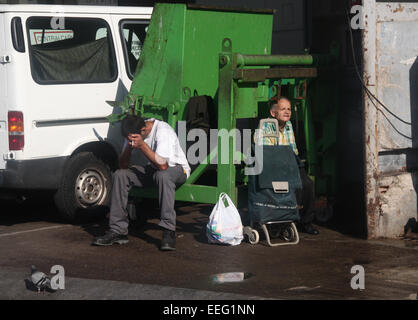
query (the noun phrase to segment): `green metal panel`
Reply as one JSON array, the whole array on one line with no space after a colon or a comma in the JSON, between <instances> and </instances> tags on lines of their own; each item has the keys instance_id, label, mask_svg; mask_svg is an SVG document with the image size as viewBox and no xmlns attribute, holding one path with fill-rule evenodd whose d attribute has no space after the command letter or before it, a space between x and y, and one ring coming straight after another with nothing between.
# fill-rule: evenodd
<instances>
[{"instance_id":1,"label":"green metal panel","mask_svg":"<svg viewBox=\"0 0 418 320\"><path fill-rule=\"evenodd\" d=\"M188 96L182 92L183 54L183 45L185 6L181 5L170 6L168 5L156 5L151 19L146 38L130 90L130 94L141 98L142 104L137 102L137 107L141 113L145 116L153 117L167 121L170 125L175 126L177 118L171 119L176 111L181 111L181 102L187 102Z\"/></svg>"},{"instance_id":2,"label":"green metal panel","mask_svg":"<svg viewBox=\"0 0 418 320\"><path fill-rule=\"evenodd\" d=\"M268 14L258 14L246 12L227 12L207 10L193 9L187 11L186 15L184 45L184 53L183 86L190 88L192 92L197 91L199 95L205 94L216 97L218 88L218 78L219 54L222 50L222 41L226 38L230 39L233 44L233 48L228 49L237 52L251 54L270 54L272 33L272 15Z\"/></svg>"},{"instance_id":3,"label":"green metal panel","mask_svg":"<svg viewBox=\"0 0 418 320\"><path fill-rule=\"evenodd\" d=\"M217 202L219 195L217 187L211 186L197 185L183 184L176 192L175 196L175 200L180 201L194 202L201 203L209 203L214 204ZM155 188L133 188L130 192L130 196L141 198L158 198L158 190Z\"/></svg>"}]
</instances>

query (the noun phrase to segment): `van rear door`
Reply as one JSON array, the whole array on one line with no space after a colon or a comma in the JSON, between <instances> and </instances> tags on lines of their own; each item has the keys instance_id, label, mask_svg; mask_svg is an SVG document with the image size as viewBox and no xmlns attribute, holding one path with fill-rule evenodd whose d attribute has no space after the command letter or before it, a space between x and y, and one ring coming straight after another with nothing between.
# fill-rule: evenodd
<instances>
[{"instance_id":1,"label":"van rear door","mask_svg":"<svg viewBox=\"0 0 418 320\"><path fill-rule=\"evenodd\" d=\"M115 31L111 30L109 15L101 14L96 15L69 13L65 15L59 28L54 29L53 18L48 14L40 13L38 14L25 14L25 22L28 50L30 58L30 71L25 76L25 124L30 122L31 128L27 143L25 138L25 156L32 159L39 158L57 158L69 156L78 147L86 143L107 140L107 136L113 134L106 117L114 111L105 101L115 101L119 90L119 74L117 57L114 47Z\"/></svg>"},{"instance_id":2,"label":"van rear door","mask_svg":"<svg viewBox=\"0 0 418 320\"><path fill-rule=\"evenodd\" d=\"M0 62L0 170L5 169L6 163L5 156L8 151L8 141L7 118L7 104L6 100L7 92L7 73L8 63ZM7 39L10 39L10 36L5 34L5 31L11 29L5 27L5 17L4 13L0 13L0 56L2 60L7 55L6 50L6 43Z\"/></svg>"}]
</instances>

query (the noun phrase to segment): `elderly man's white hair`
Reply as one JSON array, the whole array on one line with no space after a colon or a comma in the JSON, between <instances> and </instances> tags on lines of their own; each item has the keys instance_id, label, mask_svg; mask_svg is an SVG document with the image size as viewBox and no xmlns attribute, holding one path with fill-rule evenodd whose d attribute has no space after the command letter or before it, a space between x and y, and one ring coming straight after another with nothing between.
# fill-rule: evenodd
<instances>
[{"instance_id":1,"label":"elderly man's white hair","mask_svg":"<svg viewBox=\"0 0 418 320\"><path fill-rule=\"evenodd\" d=\"M281 96L277 98L278 99L273 98L269 101L270 109L271 110L279 103L277 102L284 100L289 102L290 104L291 102L289 98L288 100L288 98L284 96Z\"/></svg>"}]
</instances>

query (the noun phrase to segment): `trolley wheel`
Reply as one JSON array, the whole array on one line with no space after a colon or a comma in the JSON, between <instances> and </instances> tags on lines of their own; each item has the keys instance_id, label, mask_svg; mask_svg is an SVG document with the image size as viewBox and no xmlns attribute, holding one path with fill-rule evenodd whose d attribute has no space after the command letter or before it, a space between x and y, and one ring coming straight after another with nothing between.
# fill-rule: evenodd
<instances>
[{"instance_id":1,"label":"trolley wheel","mask_svg":"<svg viewBox=\"0 0 418 320\"><path fill-rule=\"evenodd\" d=\"M253 229L248 235L248 239L250 244L254 244L253 245L258 243L259 241L259 235L258 231Z\"/></svg>"},{"instance_id":2,"label":"trolley wheel","mask_svg":"<svg viewBox=\"0 0 418 320\"><path fill-rule=\"evenodd\" d=\"M290 242L295 240L296 236L295 232L291 225L289 225L283 230L282 235L283 240Z\"/></svg>"}]
</instances>

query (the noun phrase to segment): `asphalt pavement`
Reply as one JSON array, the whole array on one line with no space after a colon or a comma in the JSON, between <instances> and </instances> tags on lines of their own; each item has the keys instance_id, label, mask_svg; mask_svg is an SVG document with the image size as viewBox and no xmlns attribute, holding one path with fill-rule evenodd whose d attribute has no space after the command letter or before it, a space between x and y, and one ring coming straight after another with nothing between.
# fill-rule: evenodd
<instances>
[{"instance_id":1,"label":"asphalt pavement","mask_svg":"<svg viewBox=\"0 0 418 320\"><path fill-rule=\"evenodd\" d=\"M212 205L179 203L177 209L178 216L177 233L177 250L173 252L163 252L158 249L162 231L158 227L158 211L152 203L142 207L148 214L147 224L131 225L128 244L105 247L91 246L94 237L103 233L107 227L107 220L103 218L83 221L77 224L70 224L61 221L52 203L41 199L34 201L17 202L10 200L1 200L0 231L0 299L19 300L91 300L254 300L277 299L342 299L416 299L418 290L418 242L410 240L370 240L358 239L326 226L318 226L320 234L316 236L300 233L300 244L291 246L269 247L263 238L257 246L244 242L235 247L207 244L205 229ZM54 265L61 265L65 271L65 288L52 292L39 293L28 285L31 264L48 274ZM219 283L217 275L230 272L247 274L246 278L240 281ZM360 275L353 271L353 266L361 266L364 271L363 288L352 289L353 277Z\"/></svg>"}]
</instances>

